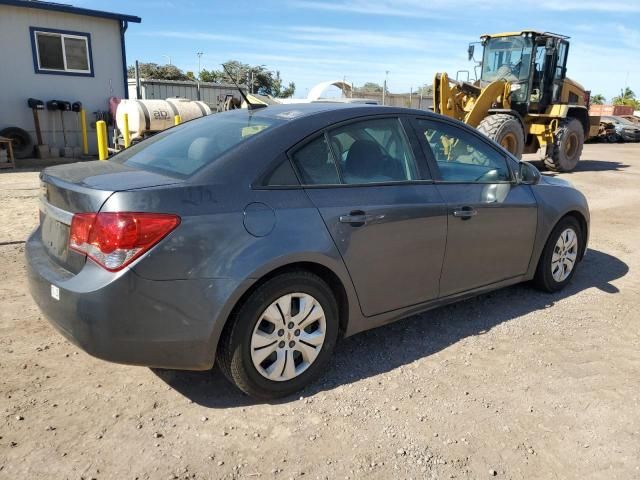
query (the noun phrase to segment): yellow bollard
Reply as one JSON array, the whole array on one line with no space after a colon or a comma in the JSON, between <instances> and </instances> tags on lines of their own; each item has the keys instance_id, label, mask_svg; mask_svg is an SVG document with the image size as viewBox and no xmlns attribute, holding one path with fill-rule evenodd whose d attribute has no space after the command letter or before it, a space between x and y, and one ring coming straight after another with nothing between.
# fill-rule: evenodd
<instances>
[{"instance_id":1,"label":"yellow bollard","mask_svg":"<svg viewBox=\"0 0 640 480\"><path fill-rule=\"evenodd\" d=\"M174 118L174 125L178 126L181 122L181 116L179 115L175 115Z\"/></svg>"},{"instance_id":2,"label":"yellow bollard","mask_svg":"<svg viewBox=\"0 0 640 480\"><path fill-rule=\"evenodd\" d=\"M107 131L106 122L101 120L96 122L97 138L98 146L99 160L106 160L108 156L107 139Z\"/></svg>"},{"instance_id":3,"label":"yellow bollard","mask_svg":"<svg viewBox=\"0 0 640 480\"><path fill-rule=\"evenodd\" d=\"M130 146L130 138L129 123L128 114L124 112L123 119L124 129L123 133L124 143L124 147L127 148Z\"/></svg>"},{"instance_id":4,"label":"yellow bollard","mask_svg":"<svg viewBox=\"0 0 640 480\"><path fill-rule=\"evenodd\" d=\"M83 152L84 155L88 155L88 141L86 123L86 114L84 109L81 109L80 113L81 125L82 142Z\"/></svg>"}]
</instances>

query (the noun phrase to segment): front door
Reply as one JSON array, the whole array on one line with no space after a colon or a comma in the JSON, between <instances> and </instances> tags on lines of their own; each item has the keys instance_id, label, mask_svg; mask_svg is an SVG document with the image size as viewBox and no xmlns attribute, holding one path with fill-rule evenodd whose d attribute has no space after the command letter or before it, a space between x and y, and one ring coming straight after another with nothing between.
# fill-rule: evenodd
<instances>
[{"instance_id":1,"label":"front door","mask_svg":"<svg viewBox=\"0 0 640 480\"><path fill-rule=\"evenodd\" d=\"M532 254L537 224L537 204L529 186L515 183L506 154L491 145L477 134L468 129L445 122L428 119L418 119L416 123L418 134L438 175L436 186L447 204L448 212L448 236L440 286L440 296L446 296L470 290L526 274Z\"/></svg>"},{"instance_id":2,"label":"front door","mask_svg":"<svg viewBox=\"0 0 640 480\"><path fill-rule=\"evenodd\" d=\"M446 206L436 188L429 180L424 181L399 118L378 118L354 122L325 132L292 153L291 158L310 198L318 209L348 269L358 296L363 314L369 316L416 304L437 298L446 238Z\"/></svg>"}]
</instances>

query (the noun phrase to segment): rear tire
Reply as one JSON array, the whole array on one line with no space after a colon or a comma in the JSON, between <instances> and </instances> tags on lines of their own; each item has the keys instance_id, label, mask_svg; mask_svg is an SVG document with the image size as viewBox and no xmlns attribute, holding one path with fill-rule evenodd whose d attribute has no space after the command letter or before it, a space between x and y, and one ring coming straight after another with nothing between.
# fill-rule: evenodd
<instances>
[{"instance_id":1,"label":"rear tire","mask_svg":"<svg viewBox=\"0 0 640 480\"><path fill-rule=\"evenodd\" d=\"M499 144L519 159L521 158L524 151L525 138L523 129L519 120L511 114L496 114L485 117L478 126L477 129L486 136Z\"/></svg>"},{"instance_id":2,"label":"rear tire","mask_svg":"<svg viewBox=\"0 0 640 480\"><path fill-rule=\"evenodd\" d=\"M259 399L273 399L289 395L305 387L323 373L326 365L332 354L338 336L339 322L337 303L330 287L318 276L306 271L293 271L276 276L257 288L242 304L226 326L221 337L218 352L218 361L224 375L242 391L252 397ZM293 313L303 312L302 297L316 302L308 314L297 317ZM322 343L312 349L309 342L315 334L317 339L319 329L324 336ZM313 319L319 312L323 314L322 319L308 325L302 317ZM291 307L291 315L287 315L287 309L281 301L285 297ZM270 352L268 356L260 356L260 352ZM291 293L293 301L288 300ZM274 312L275 316L271 317L270 312ZM294 368L288 371L287 367Z\"/></svg>"},{"instance_id":3,"label":"rear tire","mask_svg":"<svg viewBox=\"0 0 640 480\"><path fill-rule=\"evenodd\" d=\"M574 275L584 247L583 242L583 233L578 221L574 217L566 216L556 225L549 236L539 261L534 279L536 287L547 292L555 292L564 288L571 280Z\"/></svg>"},{"instance_id":4,"label":"rear tire","mask_svg":"<svg viewBox=\"0 0 640 480\"><path fill-rule=\"evenodd\" d=\"M556 140L551 149L551 155L544 158L544 164L547 169L557 172L570 172L575 168L580 158L583 149L584 141L584 130L580 120L568 118L561 121L555 136Z\"/></svg>"}]
</instances>

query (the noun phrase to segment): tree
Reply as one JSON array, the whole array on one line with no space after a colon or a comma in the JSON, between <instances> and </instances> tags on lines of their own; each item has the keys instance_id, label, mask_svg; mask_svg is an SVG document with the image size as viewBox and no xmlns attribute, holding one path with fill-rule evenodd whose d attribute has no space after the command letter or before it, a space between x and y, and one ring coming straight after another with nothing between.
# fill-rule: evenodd
<instances>
[{"instance_id":1,"label":"tree","mask_svg":"<svg viewBox=\"0 0 640 480\"><path fill-rule=\"evenodd\" d=\"M279 71L270 71L263 65L252 66L235 60L230 60L224 64L229 73L221 68L217 70L201 70L199 80L205 82L235 84L248 86L250 92L282 98L291 97L295 92L295 85L292 81L285 87ZM191 72L186 74L173 65L160 66L152 63L140 65L140 76L144 78L157 79L184 80L196 80ZM130 66L128 70L129 77L134 78L134 67Z\"/></svg>"},{"instance_id":2,"label":"tree","mask_svg":"<svg viewBox=\"0 0 640 480\"><path fill-rule=\"evenodd\" d=\"M606 98L601 94L596 94L591 96L590 101L591 104L600 105L605 104L606 100Z\"/></svg>"},{"instance_id":3,"label":"tree","mask_svg":"<svg viewBox=\"0 0 640 480\"><path fill-rule=\"evenodd\" d=\"M173 65L160 65L153 63L140 63L139 66L140 77L150 79L179 80L187 80L190 78L181 70ZM135 66L128 66L128 78L135 78Z\"/></svg>"},{"instance_id":4,"label":"tree","mask_svg":"<svg viewBox=\"0 0 640 480\"><path fill-rule=\"evenodd\" d=\"M612 103L615 105L625 105L634 107L634 109L640 109L640 100L636 99L635 93L628 87L625 87L625 89L621 91L621 95L617 96L612 99Z\"/></svg>"},{"instance_id":5,"label":"tree","mask_svg":"<svg viewBox=\"0 0 640 480\"><path fill-rule=\"evenodd\" d=\"M433 86L429 84L424 84L423 86L418 88L416 94L426 96L432 96L433 94Z\"/></svg>"},{"instance_id":6,"label":"tree","mask_svg":"<svg viewBox=\"0 0 640 480\"><path fill-rule=\"evenodd\" d=\"M353 89L357 92L366 93L382 93L383 89L384 88L380 85L376 83L372 82L367 82L361 87Z\"/></svg>"},{"instance_id":7,"label":"tree","mask_svg":"<svg viewBox=\"0 0 640 480\"><path fill-rule=\"evenodd\" d=\"M273 96L277 98L287 98L292 97L295 92L295 83L291 82L289 84L286 88L283 88L282 82L279 71L276 71L273 80L272 91L273 89Z\"/></svg>"},{"instance_id":8,"label":"tree","mask_svg":"<svg viewBox=\"0 0 640 480\"><path fill-rule=\"evenodd\" d=\"M253 66L234 60L229 60L224 65L227 69L211 70L202 70L200 77L201 81L215 82L220 83L236 83L240 85L248 86L250 92L281 98L291 97L295 92L295 84L291 81L286 88L283 86L283 82L279 71L275 71L268 70L266 66L262 65Z\"/></svg>"},{"instance_id":9,"label":"tree","mask_svg":"<svg viewBox=\"0 0 640 480\"><path fill-rule=\"evenodd\" d=\"M220 77L219 73L213 70L210 70L202 69L200 73L200 81L205 82L220 83Z\"/></svg>"}]
</instances>

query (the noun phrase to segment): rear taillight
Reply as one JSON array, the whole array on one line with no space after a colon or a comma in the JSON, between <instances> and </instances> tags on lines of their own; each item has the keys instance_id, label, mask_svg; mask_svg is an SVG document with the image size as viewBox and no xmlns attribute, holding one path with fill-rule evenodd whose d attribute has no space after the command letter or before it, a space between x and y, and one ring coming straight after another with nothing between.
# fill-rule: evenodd
<instances>
[{"instance_id":1,"label":"rear taillight","mask_svg":"<svg viewBox=\"0 0 640 480\"><path fill-rule=\"evenodd\" d=\"M102 213L82 213L74 214L70 228L69 249L85 254L103 267L110 271L116 271L123 268L152 247L179 225L180 217L169 214L121 212L116 213L106 212Z\"/></svg>"}]
</instances>

